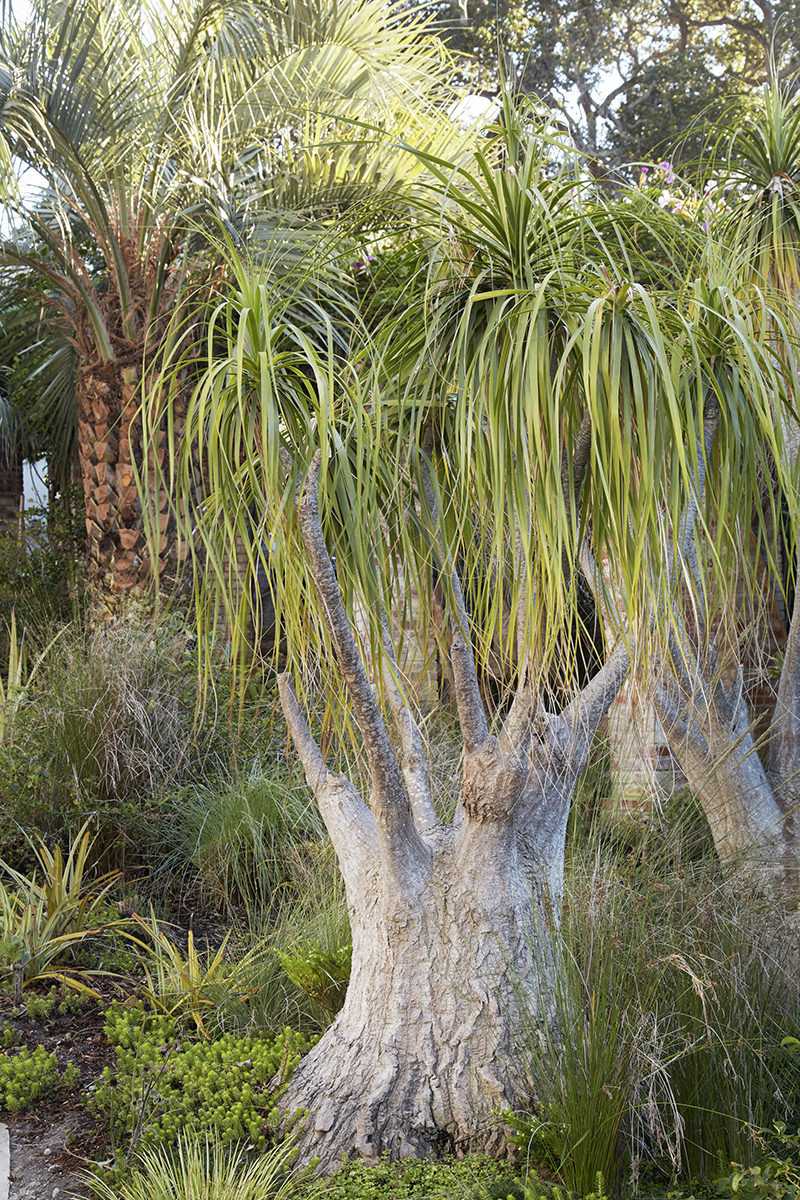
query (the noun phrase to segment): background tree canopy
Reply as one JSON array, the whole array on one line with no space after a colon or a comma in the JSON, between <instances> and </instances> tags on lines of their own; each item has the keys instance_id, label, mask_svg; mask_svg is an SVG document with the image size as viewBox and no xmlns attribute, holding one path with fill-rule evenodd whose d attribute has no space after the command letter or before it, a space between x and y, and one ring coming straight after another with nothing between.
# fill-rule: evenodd
<instances>
[{"instance_id":1,"label":"background tree canopy","mask_svg":"<svg viewBox=\"0 0 800 1200\"><path fill-rule=\"evenodd\" d=\"M716 0L638 0L631 4L613 0L547 0L533 5L526 0L464 0L431 6L443 40L458 57L463 83L474 83L492 96L498 91L501 70L517 93L533 95L559 114L580 148L607 166L668 156L681 143L678 162L693 158L699 149L698 137L684 138L692 123L712 112L716 117L735 100L745 98L771 75L770 53L780 78L790 75L800 60L800 8L795 0L735 0L733 4Z\"/></svg>"}]
</instances>

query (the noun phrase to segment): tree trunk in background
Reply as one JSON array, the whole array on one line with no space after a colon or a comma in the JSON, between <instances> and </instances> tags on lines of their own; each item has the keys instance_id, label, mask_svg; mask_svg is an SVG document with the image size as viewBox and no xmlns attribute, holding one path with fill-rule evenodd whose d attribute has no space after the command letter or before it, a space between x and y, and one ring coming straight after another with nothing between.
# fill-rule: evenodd
<instances>
[{"instance_id":1,"label":"tree trunk in background","mask_svg":"<svg viewBox=\"0 0 800 1200\"><path fill-rule=\"evenodd\" d=\"M124 367L117 360L79 369L76 391L79 428L79 450L86 508L87 549L91 613L93 621L115 621L125 599L141 599L153 586L154 573L163 582L173 582L179 565L176 521L156 466L163 466L167 435L160 430L158 444L150 452L149 471L144 466L141 420L137 412L142 399L139 386L140 370L133 366ZM146 502L152 515L153 533L151 546L146 539L142 510L142 499L137 482L137 472L145 471ZM182 433L180 413L175 420L177 437Z\"/></svg>"},{"instance_id":2,"label":"tree trunk in background","mask_svg":"<svg viewBox=\"0 0 800 1200\"><path fill-rule=\"evenodd\" d=\"M309 1111L301 1151L306 1159L318 1155L322 1172L330 1174L348 1153L376 1161L381 1154L431 1156L444 1149L501 1148L504 1137L496 1111L523 1101L527 1089L524 1026L541 1027L550 1017L551 939L556 933L563 885L565 835L572 794L598 724L623 682L630 660L622 647L560 716L545 714L537 689L525 674L498 737L489 734L479 691L459 582L452 576L457 609L452 640L453 679L464 748L463 786L453 822L441 823L433 806L421 735L388 669L383 678L403 754L398 762L347 621L319 522L316 487L317 460L299 508L300 526L317 592L363 739L373 781L368 806L347 778L329 771L312 736L288 676L280 677L281 699L287 723L335 849L345 882L353 937L352 978L343 1009L316 1047L299 1063L285 1099L287 1111ZM386 655L394 658L385 624Z\"/></svg>"},{"instance_id":3,"label":"tree trunk in background","mask_svg":"<svg viewBox=\"0 0 800 1200\"><path fill-rule=\"evenodd\" d=\"M776 704L770 727L770 771L775 791L775 798L782 815L782 830L788 850L786 871L788 888L796 903L800 903L800 588L796 588L794 606L779 683Z\"/></svg>"},{"instance_id":4,"label":"tree trunk in background","mask_svg":"<svg viewBox=\"0 0 800 1200\"><path fill-rule=\"evenodd\" d=\"M739 686L703 678L704 685L693 694L682 694L674 681L659 683L654 696L656 711L671 748L706 815L716 848L722 860L736 864L752 882L792 908L797 899L797 853L793 826L759 757L739 674Z\"/></svg>"}]
</instances>

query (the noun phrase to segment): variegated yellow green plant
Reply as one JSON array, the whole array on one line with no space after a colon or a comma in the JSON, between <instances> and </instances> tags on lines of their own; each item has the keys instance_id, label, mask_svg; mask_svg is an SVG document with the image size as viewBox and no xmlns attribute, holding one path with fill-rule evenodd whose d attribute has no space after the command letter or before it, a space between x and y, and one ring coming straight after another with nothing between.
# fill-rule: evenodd
<instances>
[{"instance_id":1,"label":"variegated yellow green plant","mask_svg":"<svg viewBox=\"0 0 800 1200\"><path fill-rule=\"evenodd\" d=\"M3 744L12 737L16 715L24 695L24 682L26 666L26 651L23 638L18 638L15 615L12 609L9 632L9 658L5 681L0 673L0 744Z\"/></svg>"},{"instance_id":2,"label":"variegated yellow green plant","mask_svg":"<svg viewBox=\"0 0 800 1200\"><path fill-rule=\"evenodd\" d=\"M133 913L132 919L145 936L145 940L130 934L125 935L141 950L142 969L146 985L145 994L157 1010L171 1017L189 1017L204 1037L208 1036L204 1020L218 1006L221 995L236 992L238 999L242 998L236 984L235 971L228 962L226 954L230 933L226 936L218 949L201 955L195 947L193 931L189 930L186 954L165 934L151 909L149 920Z\"/></svg>"},{"instance_id":3,"label":"variegated yellow green plant","mask_svg":"<svg viewBox=\"0 0 800 1200\"><path fill-rule=\"evenodd\" d=\"M90 881L85 878L91 846L90 821L87 820L73 840L65 860L60 847L56 842L51 851L42 839L29 841L42 875L41 883L35 872L29 877L0 859L0 866L17 887L20 896L30 903L43 902L49 918L59 934L80 933L120 878L120 872L112 871Z\"/></svg>"},{"instance_id":4,"label":"variegated yellow green plant","mask_svg":"<svg viewBox=\"0 0 800 1200\"><path fill-rule=\"evenodd\" d=\"M0 745L12 740L17 715L40 665L65 630L60 630L36 658L30 672L27 671L27 649L25 645L24 633L20 636L17 629L15 613L12 609L9 627L9 657L5 681L0 673Z\"/></svg>"},{"instance_id":5,"label":"variegated yellow green plant","mask_svg":"<svg viewBox=\"0 0 800 1200\"><path fill-rule=\"evenodd\" d=\"M100 907L119 878L119 872L110 872L93 881L85 879L91 844L87 821L73 841L65 860L58 843L50 850L43 841L31 845L42 873L41 882L35 871L29 876L0 861L3 872L15 889L0 880L0 972L10 972L14 981L15 1003L21 1003L23 983L56 978L65 985L94 993L81 979L98 972L61 965L67 952L78 944L124 922L98 919Z\"/></svg>"}]
</instances>

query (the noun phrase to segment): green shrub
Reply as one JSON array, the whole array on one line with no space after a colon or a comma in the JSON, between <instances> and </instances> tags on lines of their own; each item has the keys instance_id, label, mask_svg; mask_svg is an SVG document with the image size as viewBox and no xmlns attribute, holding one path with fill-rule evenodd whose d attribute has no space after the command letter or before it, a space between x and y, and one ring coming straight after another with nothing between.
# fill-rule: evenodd
<instances>
[{"instance_id":1,"label":"green shrub","mask_svg":"<svg viewBox=\"0 0 800 1200\"><path fill-rule=\"evenodd\" d=\"M459 1159L447 1158L437 1161L407 1159L391 1163L386 1155L377 1166L369 1166L361 1159L350 1160L327 1182L325 1200L399 1200L413 1200L417 1197L424 1197L428 1200L484 1200L495 1186L499 1186L504 1200L506 1195L513 1195L519 1183L508 1163L483 1155L472 1155Z\"/></svg>"},{"instance_id":2,"label":"green shrub","mask_svg":"<svg viewBox=\"0 0 800 1200\"><path fill-rule=\"evenodd\" d=\"M32 1107L41 1099L56 1089L70 1090L75 1086L79 1077L79 1071L70 1063L62 1070L58 1067L56 1055L47 1053L43 1046L37 1046L31 1055L25 1047L12 1055L5 1053L0 1054L0 1108L12 1113L23 1111Z\"/></svg>"},{"instance_id":3,"label":"green shrub","mask_svg":"<svg viewBox=\"0 0 800 1200\"><path fill-rule=\"evenodd\" d=\"M321 946L308 944L299 947L292 952L280 953L280 961L289 979L311 998L319 1004L332 1020L343 1006L350 977L352 954L352 944L348 944L330 949Z\"/></svg>"},{"instance_id":4,"label":"green shrub","mask_svg":"<svg viewBox=\"0 0 800 1200\"><path fill-rule=\"evenodd\" d=\"M735 1162L731 1164L732 1174L716 1181L718 1189L745 1200L798 1200L800 1196L800 1129L791 1134L782 1123L777 1123L771 1130L761 1130L759 1141L769 1143L771 1152L760 1159L756 1166L745 1167Z\"/></svg>"},{"instance_id":5,"label":"green shrub","mask_svg":"<svg viewBox=\"0 0 800 1200\"><path fill-rule=\"evenodd\" d=\"M276 1105L301 1055L315 1042L288 1029L276 1037L223 1035L212 1042L192 1041L179 1032L177 1021L165 1016L148 1017L141 1005L127 1007L113 1002L106 1015L105 1032L116 1049L117 1069L107 1068L87 1106L107 1120L115 1152L126 1146L128 1157L141 1146L168 1146L184 1135L207 1137L224 1144L249 1139L259 1151L276 1142L280 1117Z\"/></svg>"},{"instance_id":6,"label":"green shrub","mask_svg":"<svg viewBox=\"0 0 800 1200\"><path fill-rule=\"evenodd\" d=\"M84 498L77 487L67 498L67 507L28 508L25 513L23 525L16 535L0 534L0 612L8 613L14 608L18 623L34 646L39 647L49 640L50 630L63 623L80 618L85 590L86 536ZM8 647L4 632L0 630L0 664L5 665Z\"/></svg>"}]
</instances>

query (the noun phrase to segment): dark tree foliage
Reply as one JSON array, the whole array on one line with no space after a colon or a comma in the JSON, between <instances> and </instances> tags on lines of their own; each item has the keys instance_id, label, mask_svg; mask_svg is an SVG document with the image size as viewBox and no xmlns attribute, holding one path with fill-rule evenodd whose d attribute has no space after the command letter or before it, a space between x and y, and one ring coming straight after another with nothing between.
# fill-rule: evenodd
<instances>
[{"instance_id":1,"label":"dark tree foliage","mask_svg":"<svg viewBox=\"0 0 800 1200\"><path fill-rule=\"evenodd\" d=\"M437 28L456 56L461 77L487 95L496 95L504 77L516 93L536 96L554 112L599 169L663 157L683 164L695 158L702 140L701 128L709 119L718 117L768 79L773 69L782 77L790 77L800 65L800 0L632 0L474 0L431 5Z\"/></svg>"}]
</instances>

